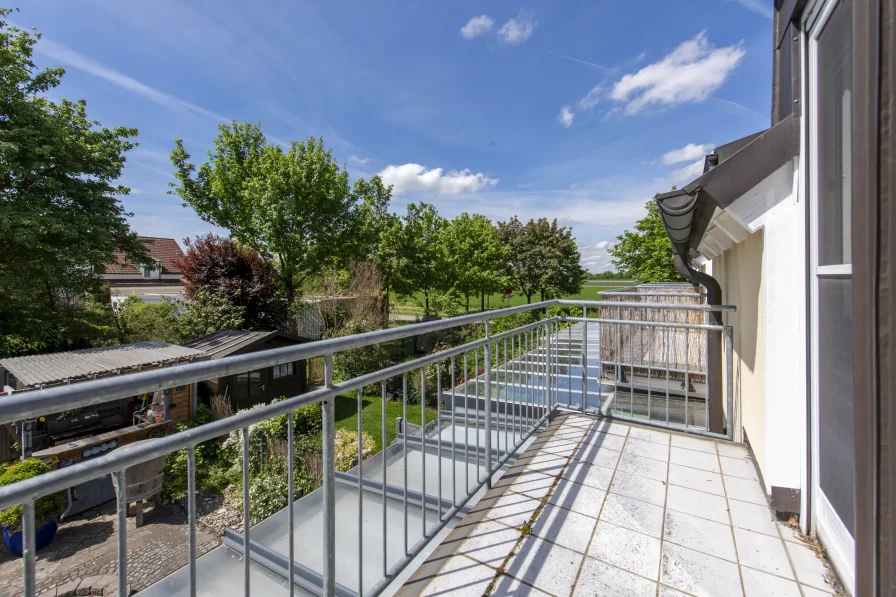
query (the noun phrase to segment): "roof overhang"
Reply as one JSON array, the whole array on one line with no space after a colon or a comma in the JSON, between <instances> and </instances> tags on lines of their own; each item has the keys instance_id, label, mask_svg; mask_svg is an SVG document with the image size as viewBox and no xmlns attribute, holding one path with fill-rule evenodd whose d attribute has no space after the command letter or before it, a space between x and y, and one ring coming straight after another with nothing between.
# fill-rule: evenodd
<instances>
[{"instance_id":1,"label":"roof overhang","mask_svg":"<svg viewBox=\"0 0 896 597\"><path fill-rule=\"evenodd\" d=\"M681 189L666 193L657 194L655 198L675 253L692 262L700 256L699 249L709 226L719 214L719 210L724 210L778 170L799 153L800 118L790 115L773 127L722 146L713 153L706 156L702 175ZM731 226L731 235L736 236L743 234L737 227Z\"/></svg>"}]
</instances>

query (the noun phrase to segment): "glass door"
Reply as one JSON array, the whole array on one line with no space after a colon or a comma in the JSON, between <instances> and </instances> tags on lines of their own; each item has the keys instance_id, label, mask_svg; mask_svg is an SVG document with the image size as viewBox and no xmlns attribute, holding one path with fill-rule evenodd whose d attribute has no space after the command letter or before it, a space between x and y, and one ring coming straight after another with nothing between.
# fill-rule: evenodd
<instances>
[{"instance_id":1,"label":"glass door","mask_svg":"<svg viewBox=\"0 0 896 597\"><path fill-rule=\"evenodd\" d=\"M853 577L855 544L854 458L852 340L851 168L852 0L831 0L819 3L819 14L809 34L809 156L811 265L810 276L812 342L813 460L814 464L813 527L822 540L842 577L850 586Z\"/></svg>"}]
</instances>

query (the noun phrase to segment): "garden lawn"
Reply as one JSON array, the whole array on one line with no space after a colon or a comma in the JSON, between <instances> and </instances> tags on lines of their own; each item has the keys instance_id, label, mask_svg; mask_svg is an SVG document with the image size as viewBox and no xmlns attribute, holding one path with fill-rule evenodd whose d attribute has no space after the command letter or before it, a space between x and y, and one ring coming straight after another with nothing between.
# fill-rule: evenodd
<instances>
[{"instance_id":1,"label":"garden lawn","mask_svg":"<svg viewBox=\"0 0 896 597\"><path fill-rule=\"evenodd\" d=\"M376 444L376 452L382 450L382 398L378 395L364 395L362 399L362 430L372 436ZM351 395L342 395L337 397L335 404L335 428L357 431L357 404L356 393ZM402 416L403 407L401 402L386 399L386 422L387 446L396 437L396 419ZM419 425L421 421L421 406L408 404L408 422ZM436 409L426 408L426 422L433 421L437 416Z\"/></svg>"}]
</instances>

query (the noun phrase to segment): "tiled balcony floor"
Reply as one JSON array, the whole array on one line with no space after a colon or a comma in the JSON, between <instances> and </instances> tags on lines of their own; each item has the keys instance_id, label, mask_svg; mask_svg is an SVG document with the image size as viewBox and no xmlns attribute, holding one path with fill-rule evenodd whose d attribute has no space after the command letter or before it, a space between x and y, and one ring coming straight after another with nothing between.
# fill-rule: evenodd
<instances>
[{"instance_id":1,"label":"tiled balcony floor","mask_svg":"<svg viewBox=\"0 0 896 597\"><path fill-rule=\"evenodd\" d=\"M658 597L821 597L835 593L825 580L825 564L782 523L777 523L768 507L746 447L575 415L561 415L547 428L400 591L400 595L454 596L519 595Z\"/></svg>"}]
</instances>

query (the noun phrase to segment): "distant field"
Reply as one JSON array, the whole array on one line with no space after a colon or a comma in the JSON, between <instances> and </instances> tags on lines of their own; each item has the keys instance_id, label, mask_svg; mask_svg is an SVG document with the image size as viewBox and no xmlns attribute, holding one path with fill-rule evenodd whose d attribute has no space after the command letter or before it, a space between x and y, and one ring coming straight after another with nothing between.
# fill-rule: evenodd
<instances>
[{"instance_id":1,"label":"distant field","mask_svg":"<svg viewBox=\"0 0 896 597\"><path fill-rule=\"evenodd\" d=\"M580 293L561 297L572 300L599 300L598 292L616 289L637 284L633 281L623 280L587 280ZM419 293L414 297L407 297L400 299L393 298L392 311L404 315L422 315L423 309L419 305L423 303L423 296ZM515 292L508 301L502 294L495 294L487 298L486 308L495 309L499 308L526 304L526 296ZM471 296L470 303L470 311L480 311L480 298ZM532 302L537 302L540 298L536 295L532 297Z\"/></svg>"}]
</instances>

